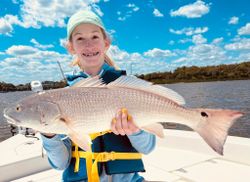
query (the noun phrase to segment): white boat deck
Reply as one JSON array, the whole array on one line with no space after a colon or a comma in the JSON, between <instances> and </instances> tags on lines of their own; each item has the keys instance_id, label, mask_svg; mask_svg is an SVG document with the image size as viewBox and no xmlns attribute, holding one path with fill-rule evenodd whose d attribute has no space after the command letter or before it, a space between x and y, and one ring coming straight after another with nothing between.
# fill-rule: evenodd
<instances>
[{"instance_id":1,"label":"white boat deck","mask_svg":"<svg viewBox=\"0 0 250 182\"><path fill-rule=\"evenodd\" d=\"M250 139L237 137L228 137L224 150L224 156L220 156L210 149L207 145L196 133L187 131L165 130L166 137L163 140L159 139L156 149L150 154L143 157L146 170L146 173L141 173L147 181L187 182L239 182L250 182ZM0 143L1 150L0 175L0 179L4 176L4 181L25 182L52 182L61 181L61 172L51 169L48 165L46 157L43 158L41 153L41 143L35 139L28 139L29 141L23 136L19 135ZM3 148L8 149L6 152L2 152ZM15 174L11 171L15 170Z\"/></svg>"}]
</instances>

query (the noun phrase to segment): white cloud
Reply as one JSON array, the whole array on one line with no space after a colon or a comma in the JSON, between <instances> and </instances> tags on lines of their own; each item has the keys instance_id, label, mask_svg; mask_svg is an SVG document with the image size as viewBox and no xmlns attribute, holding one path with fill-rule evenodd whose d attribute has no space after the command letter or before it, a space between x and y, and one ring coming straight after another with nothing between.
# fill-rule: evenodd
<instances>
[{"instance_id":1,"label":"white cloud","mask_svg":"<svg viewBox=\"0 0 250 182\"><path fill-rule=\"evenodd\" d=\"M111 57L115 60L117 61L115 62L120 62L127 59L128 61L129 57L129 54L125 51L120 50L118 47L119 46L113 45L111 45L108 51L108 54L112 56Z\"/></svg>"},{"instance_id":2,"label":"white cloud","mask_svg":"<svg viewBox=\"0 0 250 182\"><path fill-rule=\"evenodd\" d=\"M65 1L63 2L59 2L54 0L50 1L44 1L40 0L36 1L30 0L26 0L22 6L21 7L22 17L25 27L29 27L40 28L42 25L48 27L54 27L56 26L61 27L65 26L65 24L64 19L72 13L73 3L71 5ZM77 7L76 12L78 8ZM61 6L63 5L64 7Z\"/></svg>"},{"instance_id":3,"label":"white cloud","mask_svg":"<svg viewBox=\"0 0 250 182\"><path fill-rule=\"evenodd\" d=\"M186 50L176 50L172 51L168 50L163 50L156 48L146 51L142 54L137 52L129 53L115 45L111 45L108 54L111 56L121 69L126 69L128 73L139 74L154 72L160 72L173 70L180 66L190 66L195 65L199 66L214 65L224 63L228 61L232 62L250 59L250 53L240 54L237 58L233 57L232 58L218 45L214 42L221 42L222 38L214 39L213 44L207 44L204 37L199 34L193 36L194 42L197 43ZM2 79L6 82L23 83L31 82L29 81L36 79L43 81L44 80L58 80L62 79L59 68L56 61L60 61L63 68L64 72L70 72L73 68L68 66L72 58L69 54L63 54L53 51L45 51L34 47L21 45L15 45L6 50L7 55L11 56L0 62L0 72L8 73L10 74L4 74ZM236 39L233 41L237 41L241 40L242 46L250 42L248 39ZM237 46L235 43L236 48L227 49L229 50L237 50ZM62 38L60 42L64 42ZM17 77L17 80L12 79ZM250 50L250 43L249 48Z\"/></svg>"},{"instance_id":4,"label":"white cloud","mask_svg":"<svg viewBox=\"0 0 250 182\"><path fill-rule=\"evenodd\" d=\"M137 53L129 53L123 50L120 50L116 45L112 45L109 50L109 54L122 69L126 69L128 73L139 74L153 72L168 71L176 67L170 64L170 63L166 61L166 57L170 58L169 57L176 54L174 54L167 50L154 49L147 51L143 54ZM159 57L156 56L159 55ZM154 56L156 57L151 57Z\"/></svg>"},{"instance_id":5,"label":"white cloud","mask_svg":"<svg viewBox=\"0 0 250 182\"><path fill-rule=\"evenodd\" d=\"M186 57L182 57L180 58L179 58L173 61L173 63L185 63L188 59Z\"/></svg>"},{"instance_id":6,"label":"white cloud","mask_svg":"<svg viewBox=\"0 0 250 182\"><path fill-rule=\"evenodd\" d=\"M112 41L116 32L116 30L112 29L108 30L107 31L108 36L111 38Z\"/></svg>"},{"instance_id":7,"label":"white cloud","mask_svg":"<svg viewBox=\"0 0 250 182\"><path fill-rule=\"evenodd\" d=\"M111 57L117 64L121 69L124 69L128 71L128 73L134 72L132 73L137 73L140 71L136 69L130 67L134 67L135 65L139 65L142 60L143 62L144 58L138 53L133 53L129 54L129 53L123 50L119 49L119 47L115 45L111 45L111 46L108 51L108 55L112 56ZM131 69L132 69L134 70L132 71Z\"/></svg>"},{"instance_id":8,"label":"white cloud","mask_svg":"<svg viewBox=\"0 0 250 182\"><path fill-rule=\"evenodd\" d=\"M34 39L33 40L32 38L30 42L34 44L36 48L45 49L52 48L55 47L51 44L47 45L43 45L39 43Z\"/></svg>"},{"instance_id":9,"label":"white cloud","mask_svg":"<svg viewBox=\"0 0 250 182\"><path fill-rule=\"evenodd\" d=\"M172 17L177 16L183 16L189 18L199 18L208 13L210 8L209 4L205 4L203 1L199 0L197 0L195 3L186 5L181 7L177 10L176 11L172 10L171 9L170 14Z\"/></svg>"},{"instance_id":10,"label":"white cloud","mask_svg":"<svg viewBox=\"0 0 250 182\"><path fill-rule=\"evenodd\" d=\"M176 55L169 50L163 50L156 48L151 49L153 50L149 50L142 55L149 57L150 57L163 59L167 57L173 56Z\"/></svg>"},{"instance_id":11,"label":"white cloud","mask_svg":"<svg viewBox=\"0 0 250 182\"><path fill-rule=\"evenodd\" d=\"M139 11L140 8L139 7L135 7L134 9L133 7L133 11Z\"/></svg>"},{"instance_id":12,"label":"white cloud","mask_svg":"<svg viewBox=\"0 0 250 182\"><path fill-rule=\"evenodd\" d=\"M137 12L140 8L134 4L129 3L127 6L128 7L132 9L132 10L136 12L136 10Z\"/></svg>"},{"instance_id":13,"label":"white cloud","mask_svg":"<svg viewBox=\"0 0 250 182\"><path fill-rule=\"evenodd\" d=\"M188 36L191 36L195 34L199 34L204 33L208 31L208 27L199 27L195 28L191 27L186 27L180 30L169 29L170 32L175 34L180 35L184 34Z\"/></svg>"},{"instance_id":14,"label":"white cloud","mask_svg":"<svg viewBox=\"0 0 250 182\"><path fill-rule=\"evenodd\" d=\"M11 36L11 32L13 31L13 28L11 24L3 18L0 18L0 34L5 34L3 35Z\"/></svg>"},{"instance_id":15,"label":"white cloud","mask_svg":"<svg viewBox=\"0 0 250 182\"><path fill-rule=\"evenodd\" d=\"M134 4L131 3L127 4L126 8L127 6L128 10L126 12L122 13L121 11L117 11L118 18L116 18L120 21L124 21L128 18L132 16L133 13L139 11L140 8Z\"/></svg>"},{"instance_id":16,"label":"white cloud","mask_svg":"<svg viewBox=\"0 0 250 182\"><path fill-rule=\"evenodd\" d=\"M18 4L18 0L12 0L13 5L14 4Z\"/></svg>"},{"instance_id":17,"label":"white cloud","mask_svg":"<svg viewBox=\"0 0 250 182\"><path fill-rule=\"evenodd\" d=\"M126 15L124 15L119 11L116 13L118 14L118 18L116 18L120 21L124 21L128 18L132 16L131 15L132 11L129 11L124 14Z\"/></svg>"},{"instance_id":18,"label":"white cloud","mask_svg":"<svg viewBox=\"0 0 250 182\"><path fill-rule=\"evenodd\" d=\"M101 18L104 14L101 10L99 6L95 4L90 4L91 7L93 11L97 13Z\"/></svg>"},{"instance_id":19,"label":"white cloud","mask_svg":"<svg viewBox=\"0 0 250 182\"><path fill-rule=\"evenodd\" d=\"M31 56L30 57L34 58L32 59L42 60L46 62L53 62L56 61L52 59L57 57L58 58L59 58L61 54L57 53L59 52L51 51L44 51L40 50L40 51L35 54L34 54Z\"/></svg>"},{"instance_id":20,"label":"white cloud","mask_svg":"<svg viewBox=\"0 0 250 182\"><path fill-rule=\"evenodd\" d=\"M0 63L0 72L9 74L2 74L2 81L9 82L17 84L22 83L26 83L36 79L41 81L48 80L61 80L62 78L58 65L56 61L60 61L64 71L68 72L73 69L69 65L71 60L71 56L67 54L61 54L57 52L53 51L46 51L38 49L34 47L22 45L14 45L9 48L6 51L7 58L3 59Z\"/></svg>"},{"instance_id":21,"label":"white cloud","mask_svg":"<svg viewBox=\"0 0 250 182\"><path fill-rule=\"evenodd\" d=\"M137 5L133 4L130 3L126 6L132 8L136 6Z\"/></svg>"},{"instance_id":22,"label":"white cloud","mask_svg":"<svg viewBox=\"0 0 250 182\"><path fill-rule=\"evenodd\" d=\"M12 36L13 29L13 25L18 25L22 26L22 22L19 21L17 16L12 15L8 14L7 13L4 17L0 18L0 34L3 34L8 36Z\"/></svg>"},{"instance_id":23,"label":"white cloud","mask_svg":"<svg viewBox=\"0 0 250 182\"><path fill-rule=\"evenodd\" d=\"M207 42L207 39L205 38L200 34L196 35L193 35L192 40L193 43L196 44L202 44Z\"/></svg>"},{"instance_id":24,"label":"white cloud","mask_svg":"<svg viewBox=\"0 0 250 182\"><path fill-rule=\"evenodd\" d=\"M246 50L250 50L250 39L237 39L235 40L236 42L229 44L225 45L225 47L223 47L227 50L241 51Z\"/></svg>"},{"instance_id":25,"label":"white cloud","mask_svg":"<svg viewBox=\"0 0 250 182\"><path fill-rule=\"evenodd\" d=\"M187 66L195 65L200 66L213 65L220 64L227 59L226 53L223 49L218 46L210 44L198 44L194 46L190 46L184 55L181 59L177 59L176 61L181 62L185 62L184 66L185 65L189 65Z\"/></svg>"},{"instance_id":26,"label":"white cloud","mask_svg":"<svg viewBox=\"0 0 250 182\"><path fill-rule=\"evenodd\" d=\"M186 39L182 39L178 41L179 43L184 44L188 42L192 42L192 39L188 38L184 38Z\"/></svg>"},{"instance_id":27,"label":"white cloud","mask_svg":"<svg viewBox=\"0 0 250 182\"><path fill-rule=\"evenodd\" d=\"M239 29L238 30L238 34L241 35L250 35L250 23L247 23L247 24Z\"/></svg>"},{"instance_id":28,"label":"white cloud","mask_svg":"<svg viewBox=\"0 0 250 182\"><path fill-rule=\"evenodd\" d=\"M194 65L199 66L216 65L228 62L228 57L227 53L224 49L217 45L204 43L202 44L196 44L189 47L188 49L175 51L178 54L175 59L171 61L171 62L175 64L179 67L184 66L192 66Z\"/></svg>"},{"instance_id":29,"label":"white cloud","mask_svg":"<svg viewBox=\"0 0 250 182\"><path fill-rule=\"evenodd\" d=\"M61 38L63 39L59 39L60 46L66 48L67 39L65 38Z\"/></svg>"},{"instance_id":30,"label":"white cloud","mask_svg":"<svg viewBox=\"0 0 250 182\"><path fill-rule=\"evenodd\" d=\"M26 0L18 2L13 0L13 3L20 3L20 17L8 14L1 18L0 19L0 33L8 36L12 36L13 29L13 25L18 25L27 28L31 27L40 29L42 26L49 27L65 27L66 25L65 19L69 17L76 12L80 10L86 9L90 9L97 13L100 16L104 16L98 5L94 4L99 2L99 0L90 0L86 1L78 0L60 0L62 1L54 0Z\"/></svg>"},{"instance_id":31,"label":"white cloud","mask_svg":"<svg viewBox=\"0 0 250 182\"><path fill-rule=\"evenodd\" d=\"M58 67L57 63L53 63L45 64L39 61L36 61L25 59L12 58L12 59L8 58L1 62L0 63L0 68L1 72L8 73L3 75L2 78L5 82L13 83L15 84L28 83L32 81L33 80L39 80L43 81L48 80L54 80L54 81L63 79L62 78L61 74L60 76L60 71Z\"/></svg>"},{"instance_id":32,"label":"white cloud","mask_svg":"<svg viewBox=\"0 0 250 182\"><path fill-rule=\"evenodd\" d=\"M6 53L13 56L20 56L32 54L36 53L39 50L30 46L21 45L15 46L17 45L14 45L12 46L6 50Z\"/></svg>"},{"instance_id":33,"label":"white cloud","mask_svg":"<svg viewBox=\"0 0 250 182\"><path fill-rule=\"evenodd\" d=\"M46 62L52 62L56 61L54 59L55 57L59 58L62 54L65 58L65 55L57 52L53 51L42 50L31 46L21 45L13 45L6 50L6 54L10 56L10 57L7 58L13 59L15 58L27 60L36 60Z\"/></svg>"},{"instance_id":34,"label":"white cloud","mask_svg":"<svg viewBox=\"0 0 250 182\"><path fill-rule=\"evenodd\" d=\"M215 38L212 42L213 44L217 44L221 43L224 39L223 37L218 37L220 38Z\"/></svg>"},{"instance_id":35,"label":"white cloud","mask_svg":"<svg viewBox=\"0 0 250 182\"><path fill-rule=\"evenodd\" d=\"M239 62L250 61L250 53L248 52L246 53L240 53L238 60L236 60L239 64Z\"/></svg>"},{"instance_id":36,"label":"white cloud","mask_svg":"<svg viewBox=\"0 0 250 182\"><path fill-rule=\"evenodd\" d=\"M4 19L9 22L9 23L13 25L13 24L16 25L22 25L22 22L17 18L19 17L9 14L8 14L4 16Z\"/></svg>"},{"instance_id":37,"label":"white cloud","mask_svg":"<svg viewBox=\"0 0 250 182\"><path fill-rule=\"evenodd\" d=\"M163 17L164 16L158 9L154 9L153 14L154 16L159 17Z\"/></svg>"},{"instance_id":38,"label":"white cloud","mask_svg":"<svg viewBox=\"0 0 250 182\"><path fill-rule=\"evenodd\" d=\"M70 16L76 12L80 10L87 9L91 9L101 16L102 16L102 13L99 7L95 4L93 3L97 3L100 1L98 0L90 0L86 1L78 0L60 0L62 1L54 0L35 0L37 1L29 0L24 0L20 7L20 11L21 19L20 17L21 26L27 28L31 27L36 28L41 28L41 26L50 27L64 27L66 24L65 19Z\"/></svg>"},{"instance_id":39,"label":"white cloud","mask_svg":"<svg viewBox=\"0 0 250 182\"><path fill-rule=\"evenodd\" d=\"M121 21L125 21L127 17L118 17L118 20Z\"/></svg>"},{"instance_id":40,"label":"white cloud","mask_svg":"<svg viewBox=\"0 0 250 182\"><path fill-rule=\"evenodd\" d=\"M238 24L239 20L239 18L235 16L231 17L228 23L229 24Z\"/></svg>"}]
</instances>

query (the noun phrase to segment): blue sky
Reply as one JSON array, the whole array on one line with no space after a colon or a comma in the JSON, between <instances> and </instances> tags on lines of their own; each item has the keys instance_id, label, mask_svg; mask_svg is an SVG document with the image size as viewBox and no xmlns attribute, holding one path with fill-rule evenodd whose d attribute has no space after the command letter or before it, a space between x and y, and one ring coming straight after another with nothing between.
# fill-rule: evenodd
<instances>
[{"instance_id":1,"label":"blue sky","mask_svg":"<svg viewBox=\"0 0 250 182\"><path fill-rule=\"evenodd\" d=\"M66 24L68 19L71 15L79 10L86 9L90 9L96 12L102 19L112 39L112 45L108 52L122 69L127 69L128 73L138 74L156 72L170 71L182 66L190 66L195 65L200 66L224 64L238 63L246 61L250 61L250 9L249 0L203 0L114 0L5 0L1 0L0 6L0 81L17 84L29 82L33 80L58 80L62 79L57 61L61 63L64 72L69 72L77 68L68 66L73 57L68 54L64 46L66 34Z\"/></svg>"}]
</instances>

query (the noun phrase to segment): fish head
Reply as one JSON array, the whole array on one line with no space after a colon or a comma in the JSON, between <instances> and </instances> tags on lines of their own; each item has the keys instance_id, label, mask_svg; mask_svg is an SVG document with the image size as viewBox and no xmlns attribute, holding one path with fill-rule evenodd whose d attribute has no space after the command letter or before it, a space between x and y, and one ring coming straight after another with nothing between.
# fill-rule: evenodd
<instances>
[{"instance_id":1,"label":"fish head","mask_svg":"<svg viewBox=\"0 0 250 182\"><path fill-rule=\"evenodd\" d=\"M4 110L4 117L8 120L6 121L17 126L19 126L33 129L41 132L54 133L58 133L57 128L61 128L60 125L63 125L63 121L62 123L58 118L60 118L60 110L57 104L47 100L43 100L39 98L31 97L33 98L28 98L23 100L9 107Z\"/></svg>"}]
</instances>

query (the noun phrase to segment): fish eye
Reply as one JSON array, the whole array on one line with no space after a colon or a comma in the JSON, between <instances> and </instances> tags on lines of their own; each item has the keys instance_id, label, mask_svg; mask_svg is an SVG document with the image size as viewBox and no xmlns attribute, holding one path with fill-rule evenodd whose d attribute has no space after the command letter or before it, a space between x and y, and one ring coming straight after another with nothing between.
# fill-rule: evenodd
<instances>
[{"instance_id":1,"label":"fish eye","mask_svg":"<svg viewBox=\"0 0 250 182\"><path fill-rule=\"evenodd\" d=\"M201 116L204 117L208 117L208 114L205 112L201 112Z\"/></svg>"},{"instance_id":2,"label":"fish eye","mask_svg":"<svg viewBox=\"0 0 250 182\"><path fill-rule=\"evenodd\" d=\"M19 105L16 107L16 111L19 112L21 111L21 107Z\"/></svg>"}]
</instances>

